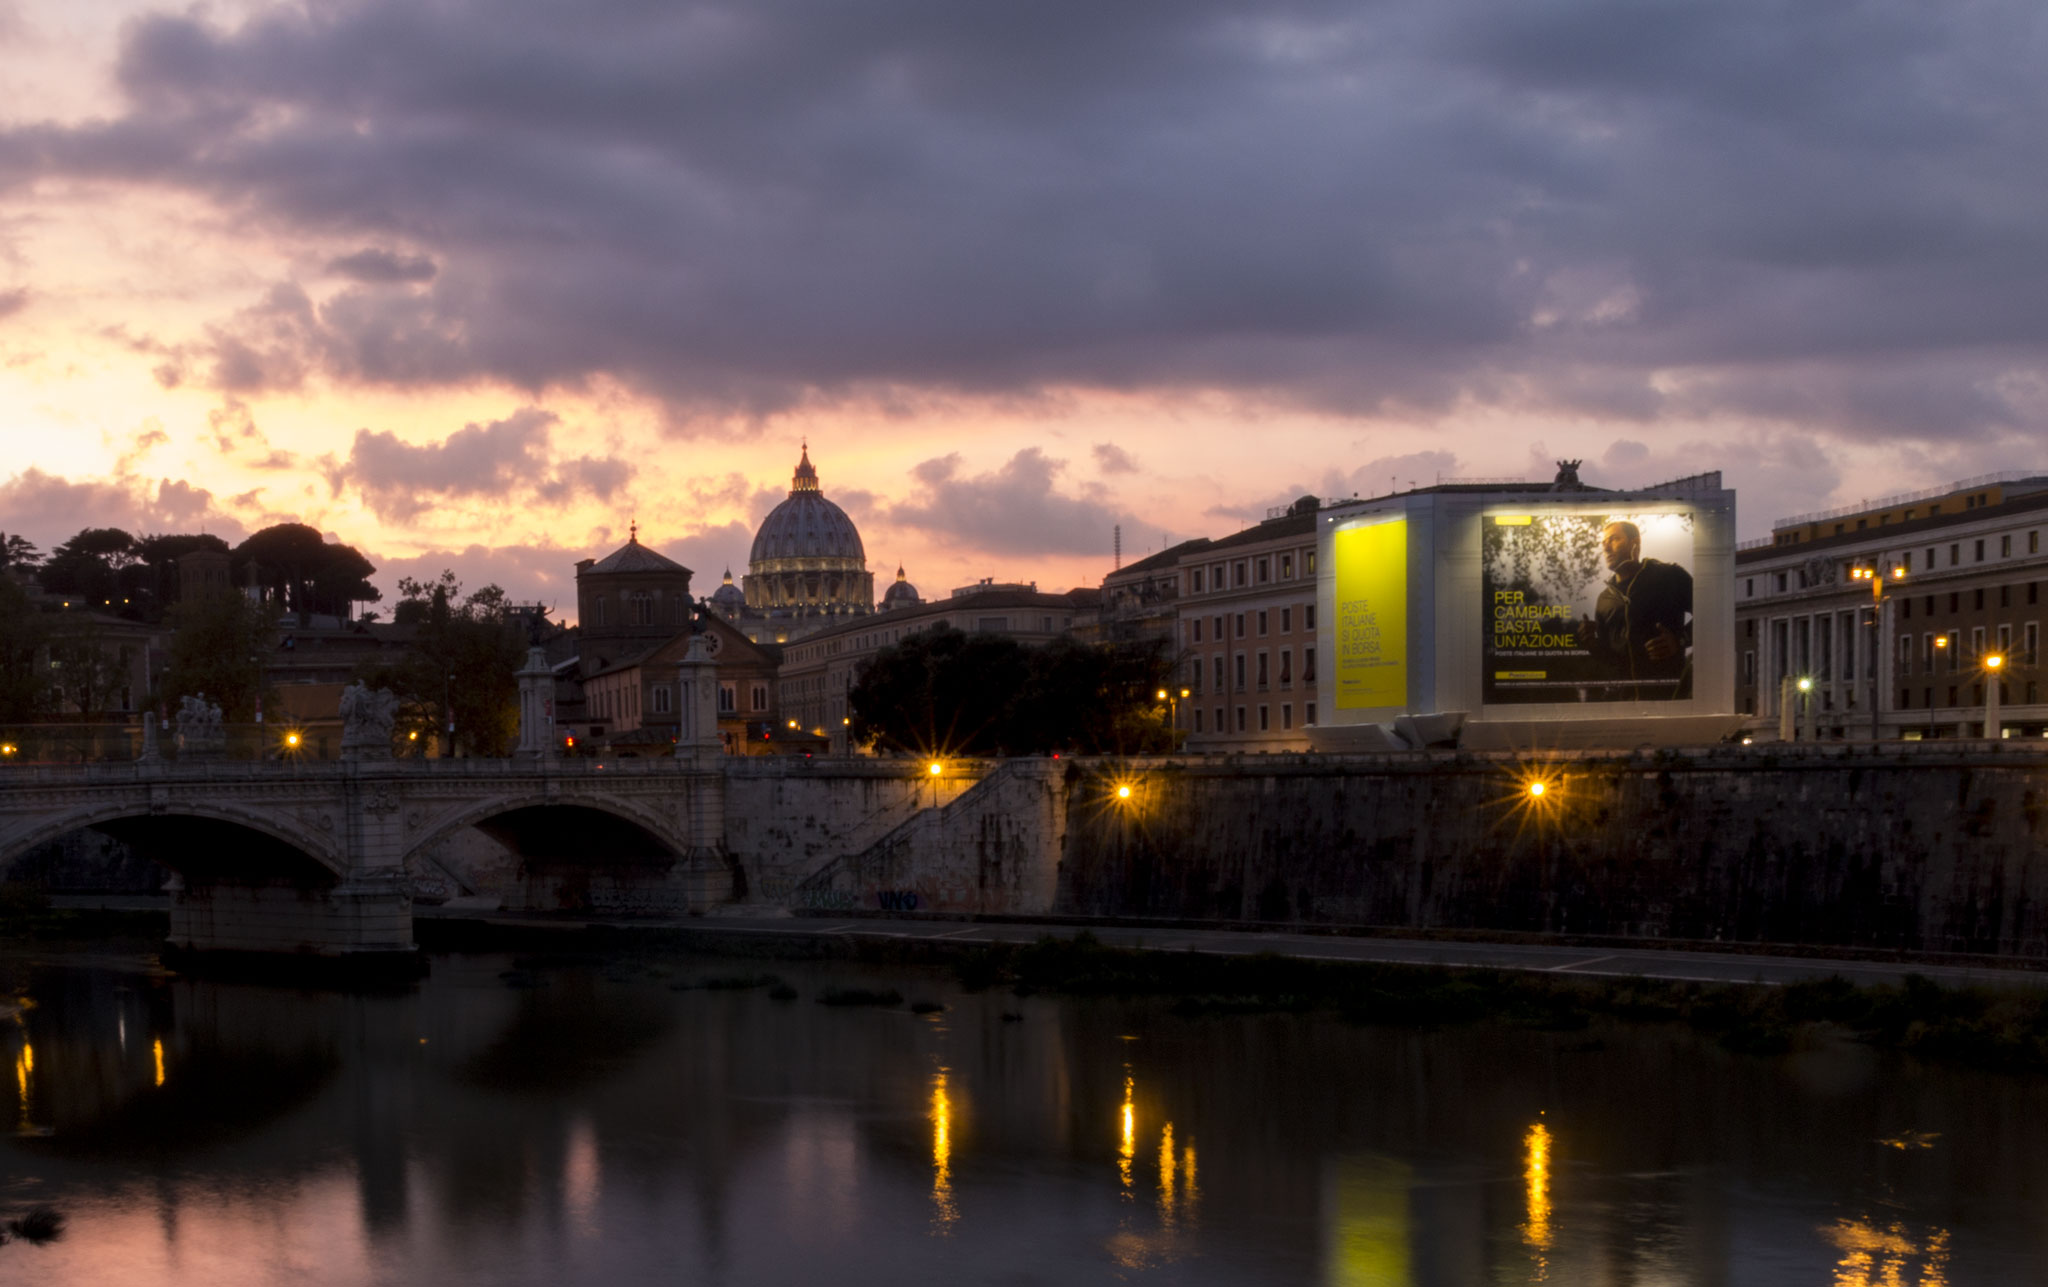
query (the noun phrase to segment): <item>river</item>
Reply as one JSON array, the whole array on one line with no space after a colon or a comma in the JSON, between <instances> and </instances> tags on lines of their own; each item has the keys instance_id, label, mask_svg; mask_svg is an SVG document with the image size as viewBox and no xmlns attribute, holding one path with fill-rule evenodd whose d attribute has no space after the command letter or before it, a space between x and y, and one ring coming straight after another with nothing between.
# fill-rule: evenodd
<instances>
[{"instance_id":1,"label":"river","mask_svg":"<svg viewBox=\"0 0 2048 1287\"><path fill-rule=\"evenodd\" d=\"M2048 1086L2038 1079L1936 1066L1820 1038L1786 1056L1735 1055L1682 1027L1618 1025L1555 1033L1487 1023L1420 1031L1290 1015L1181 1017L1169 1002L966 993L937 971L681 957L515 967L504 955L440 956L416 990L368 997L167 977L144 958L78 956L0 961L11 1132L0 1152L0 1216L47 1204L68 1216L59 1242L0 1246L0 1279L57 1287L112 1284L891 1284L1691 1284L1942 1287L2048 1281ZM899 990L907 1004L889 1009L817 1005L820 989L853 985ZM764 969L783 976L800 997L682 985Z\"/></svg>"}]
</instances>

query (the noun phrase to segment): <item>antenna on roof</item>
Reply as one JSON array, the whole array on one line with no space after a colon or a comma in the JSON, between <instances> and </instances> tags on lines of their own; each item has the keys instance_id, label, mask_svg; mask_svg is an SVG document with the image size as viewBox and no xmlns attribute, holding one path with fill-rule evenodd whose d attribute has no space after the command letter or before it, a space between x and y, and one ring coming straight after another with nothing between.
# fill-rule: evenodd
<instances>
[{"instance_id":1,"label":"antenna on roof","mask_svg":"<svg viewBox=\"0 0 2048 1287\"><path fill-rule=\"evenodd\" d=\"M631 522L629 528L629 543L637 544L637 518L635 517Z\"/></svg>"}]
</instances>

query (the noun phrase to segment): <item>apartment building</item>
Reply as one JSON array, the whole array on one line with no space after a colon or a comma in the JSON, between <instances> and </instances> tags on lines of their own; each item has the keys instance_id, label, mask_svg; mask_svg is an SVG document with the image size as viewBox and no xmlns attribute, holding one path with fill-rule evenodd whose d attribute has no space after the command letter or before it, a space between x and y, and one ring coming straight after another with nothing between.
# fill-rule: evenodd
<instances>
[{"instance_id":1,"label":"apartment building","mask_svg":"<svg viewBox=\"0 0 2048 1287\"><path fill-rule=\"evenodd\" d=\"M1317 497L1304 497L1277 515L1234 535L1184 546L1177 558L1178 667L1187 696L1176 698L1175 719L1188 750L1213 753L1304 750L1309 746L1306 730L1317 720L1316 585Z\"/></svg>"},{"instance_id":2,"label":"apartment building","mask_svg":"<svg viewBox=\"0 0 2048 1287\"><path fill-rule=\"evenodd\" d=\"M1777 729L1786 681L1811 680L1815 731L1823 738L1868 739L1875 723L1879 737L1915 739L1980 735L1989 683L1999 683L2003 736L2039 736L2048 731L2040 641L2042 584L2048 581L2048 554L2041 545L2048 526L2048 474L2008 472L1820 514L1802 515L1775 523L1772 536L1743 546L1736 555L1737 704L1755 734ZM1858 569L1879 572L1885 600L1875 607L1871 578L1857 576ZM1804 712L1795 706L1795 724L1804 724Z\"/></svg>"}]
</instances>

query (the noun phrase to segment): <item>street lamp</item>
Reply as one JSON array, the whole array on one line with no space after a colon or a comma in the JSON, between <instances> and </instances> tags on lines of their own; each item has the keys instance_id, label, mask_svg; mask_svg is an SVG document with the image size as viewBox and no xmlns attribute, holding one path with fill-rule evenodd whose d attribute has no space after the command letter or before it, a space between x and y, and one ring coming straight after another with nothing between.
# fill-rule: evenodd
<instances>
[{"instance_id":1,"label":"street lamp","mask_svg":"<svg viewBox=\"0 0 2048 1287\"><path fill-rule=\"evenodd\" d=\"M2002 737L2000 708L2002 674L2006 659L2003 654L1994 652L1987 655L1983 660L1986 693L1984 722L1982 736L1987 739L1997 740Z\"/></svg>"},{"instance_id":2,"label":"street lamp","mask_svg":"<svg viewBox=\"0 0 2048 1287\"><path fill-rule=\"evenodd\" d=\"M1887 577L1874 565L1852 568L1852 579L1869 581L1873 598L1868 619L1872 628L1872 646L1869 653L1868 682L1872 740L1875 744L1881 737L1879 693L1879 678L1885 655L1882 621L1884 605L1888 597L1887 584L1904 581L1908 573L1903 565L1893 565Z\"/></svg>"},{"instance_id":3,"label":"street lamp","mask_svg":"<svg viewBox=\"0 0 2048 1287\"><path fill-rule=\"evenodd\" d=\"M1810 744L1816 740L1816 721L1814 683L1812 676L1801 676L1797 682L1797 688L1800 693L1803 707L1802 714L1802 739Z\"/></svg>"}]
</instances>

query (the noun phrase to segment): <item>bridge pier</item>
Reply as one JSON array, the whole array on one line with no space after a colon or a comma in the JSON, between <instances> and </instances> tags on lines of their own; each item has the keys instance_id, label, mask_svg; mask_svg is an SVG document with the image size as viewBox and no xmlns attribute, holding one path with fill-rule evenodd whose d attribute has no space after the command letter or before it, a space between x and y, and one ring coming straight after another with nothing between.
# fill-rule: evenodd
<instances>
[{"instance_id":1,"label":"bridge pier","mask_svg":"<svg viewBox=\"0 0 2048 1287\"><path fill-rule=\"evenodd\" d=\"M168 945L179 954L283 954L296 957L367 958L413 956L411 899L402 879L390 877L358 877L327 887L304 887L292 883L212 880L193 883L175 877L169 886L172 897Z\"/></svg>"}]
</instances>

